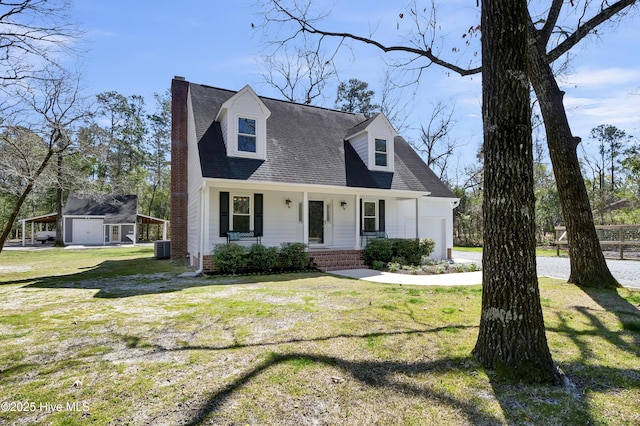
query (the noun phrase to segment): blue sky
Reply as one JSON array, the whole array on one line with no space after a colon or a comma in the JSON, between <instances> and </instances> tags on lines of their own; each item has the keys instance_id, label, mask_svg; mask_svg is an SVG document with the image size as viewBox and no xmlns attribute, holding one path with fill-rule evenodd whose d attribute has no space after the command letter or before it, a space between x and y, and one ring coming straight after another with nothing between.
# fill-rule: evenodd
<instances>
[{"instance_id":1,"label":"blue sky","mask_svg":"<svg viewBox=\"0 0 640 426\"><path fill-rule=\"evenodd\" d=\"M250 25L259 22L255 0L185 0L181 2L161 0L77 0L70 15L86 33L81 65L87 89L91 94L114 90L126 95L143 94L151 107L153 93L166 91L174 74L184 76L188 81L237 90L249 83L260 95L281 98L275 90L264 83L260 74L261 58L265 50L263 34ZM616 27L603 29L601 39L591 38L583 42L573 51L569 74L562 77L561 84L566 93L565 102L574 134L582 136L586 146L592 144L588 137L590 129L600 124L612 124L632 135L640 136L640 56L637 52L640 38L640 20L637 13ZM471 162L482 137L480 113L480 76L461 78L433 65L422 74L420 85L404 93L411 128L405 131L405 137L416 140L419 134L416 129L429 118L433 103L440 101L455 103L455 128L451 134L462 147L459 151L459 166ZM356 0L330 2L321 0L317 3L325 10L331 10L326 22L327 28L350 31L366 35L371 32L382 39L399 43L403 30L410 27L407 10L402 6L391 6L389 1ZM391 59L373 48L351 43L351 48L337 60L340 79L357 78L366 82L380 95L385 73L384 61ZM460 31L453 28L460 22L478 22L473 0L447 0L445 9L440 11L439 24L446 36L441 44L443 53L448 53L452 45L460 44ZM329 88L322 106L332 107L335 96L335 85ZM405 17L399 20L399 13L405 12Z\"/></svg>"}]
</instances>

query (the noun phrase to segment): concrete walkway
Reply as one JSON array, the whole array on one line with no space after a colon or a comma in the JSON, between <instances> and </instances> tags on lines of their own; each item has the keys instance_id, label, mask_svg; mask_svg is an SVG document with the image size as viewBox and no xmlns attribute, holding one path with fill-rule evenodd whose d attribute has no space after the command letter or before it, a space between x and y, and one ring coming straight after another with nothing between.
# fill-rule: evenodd
<instances>
[{"instance_id":1,"label":"concrete walkway","mask_svg":"<svg viewBox=\"0 0 640 426\"><path fill-rule=\"evenodd\" d=\"M329 273L345 277L365 280L373 282L393 284L418 285L449 286L475 285L482 284L482 272L454 273L435 275L417 275L390 273L367 269L333 271ZM623 286L633 290L640 290L640 262L633 260L615 260L607 259L607 263L613 275ZM567 281L569 277L570 266L568 257L537 257L537 272L539 277L549 277ZM453 252L454 263L463 263L474 262L481 265L482 252Z\"/></svg>"},{"instance_id":2,"label":"concrete walkway","mask_svg":"<svg viewBox=\"0 0 640 426\"><path fill-rule=\"evenodd\" d=\"M342 270L328 272L331 274L349 278L358 279L374 282L392 284L439 286L452 286L477 285L482 283L482 271L459 273L451 273L435 275L415 275L384 272L368 269L356 269L354 270Z\"/></svg>"},{"instance_id":3,"label":"concrete walkway","mask_svg":"<svg viewBox=\"0 0 640 426\"><path fill-rule=\"evenodd\" d=\"M482 284L482 271L469 272L463 273L450 273L434 275L416 275L385 272L369 269L356 269L354 270L342 270L328 272L336 275L349 278L366 280L366 281L390 284L411 285L440 286L457 286L478 285ZM464 255L464 253L454 253L453 262L458 264L463 263L475 263L479 265L482 262Z\"/></svg>"}]
</instances>

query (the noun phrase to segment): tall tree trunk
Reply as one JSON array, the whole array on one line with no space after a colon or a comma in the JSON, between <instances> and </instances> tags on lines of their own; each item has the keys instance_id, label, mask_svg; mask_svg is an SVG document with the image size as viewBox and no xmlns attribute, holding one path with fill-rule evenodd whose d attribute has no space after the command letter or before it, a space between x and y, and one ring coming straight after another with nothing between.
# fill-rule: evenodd
<instances>
[{"instance_id":1,"label":"tall tree trunk","mask_svg":"<svg viewBox=\"0 0 640 426\"><path fill-rule=\"evenodd\" d=\"M57 157L57 179L56 202L56 210L57 214L56 223L56 230L55 247L64 247L63 230L63 217L62 212L63 200L62 177L63 154L60 152L58 152Z\"/></svg>"},{"instance_id":2,"label":"tall tree trunk","mask_svg":"<svg viewBox=\"0 0 640 426\"><path fill-rule=\"evenodd\" d=\"M526 46L528 13L526 0L483 0L481 8L483 74L483 117L485 161L483 214L484 220L483 281L482 309L478 339L473 353L486 369L494 369L502 377L529 382L554 382L558 376L547 344L536 273L533 174L533 149Z\"/></svg>"},{"instance_id":3,"label":"tall tree trunk","mask_svg":"<svg viewBox=\"0 0 640 426\"><path fill-rule=\"evenodd\" d=\"M596 232L589 199L577 156L577 149L580 139L572 135L563 103L564 92L559 89L551 68L547 62L543 47L539 46L533 24L529 18L529 34L531 38L528 51L531 70L529 77L536 93L545 125L547 140L564 221L566 226L569 245L570 265L571 270L569 282L584 287L611 288L620 287L610 272L603 255Z\"/></svg>"}]
</instances>

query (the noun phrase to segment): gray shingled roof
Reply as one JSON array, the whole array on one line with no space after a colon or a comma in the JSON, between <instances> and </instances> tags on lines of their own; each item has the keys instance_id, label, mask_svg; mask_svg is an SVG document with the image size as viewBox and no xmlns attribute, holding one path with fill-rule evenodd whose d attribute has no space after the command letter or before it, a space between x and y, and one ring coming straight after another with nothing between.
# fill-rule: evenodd
<instances>
[{"instance_id":1,"label":"gray shingled roof","mask_svg":"<svg viewBox=\"0 0 640 426\"><path fill-rule=\"evenodd\" d=\"M318 184L345 187L374 188L430 192L432 196L454 198L453 194L427 166L402 137L395 137L395 173L373 171L369 170L349 143L343 140L356 129L364 128L363 124L368 121L365 116L260 97L272 114L267 121L267 161L227 157L220 124L214 121L222 104L237 92L190 83L190 88L203 177L303 184Z\"/></svg>"},{"instance_id":2,"label":"gray shingled roof","mask_svg":"<svg viewBox=\"0 0 640 426\"><path fill-rule=\"evenodd\" d=\"M105 216L104 224L113 224L136 223L138 195L104 195L92 197L83 197L74 193L70 193L63 209L63 215L88 216Z\"/></svg>"}]
</instances>

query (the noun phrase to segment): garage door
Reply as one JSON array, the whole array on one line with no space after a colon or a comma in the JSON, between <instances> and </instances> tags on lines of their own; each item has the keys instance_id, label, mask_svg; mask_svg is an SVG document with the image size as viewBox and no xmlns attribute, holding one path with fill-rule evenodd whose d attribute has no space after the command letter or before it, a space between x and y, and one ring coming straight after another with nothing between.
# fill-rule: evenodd
<instances>
[{"instance_id":1,"label":"garage door","mask_svg":"<svg viewBox=\"0 0 640 426\"><path fill-rule=\"evenodd\" d=\"M73 233L72 237L73 239L72 244L103 244L103 219L73 219Z\"/></svg>"}]
</instances>

